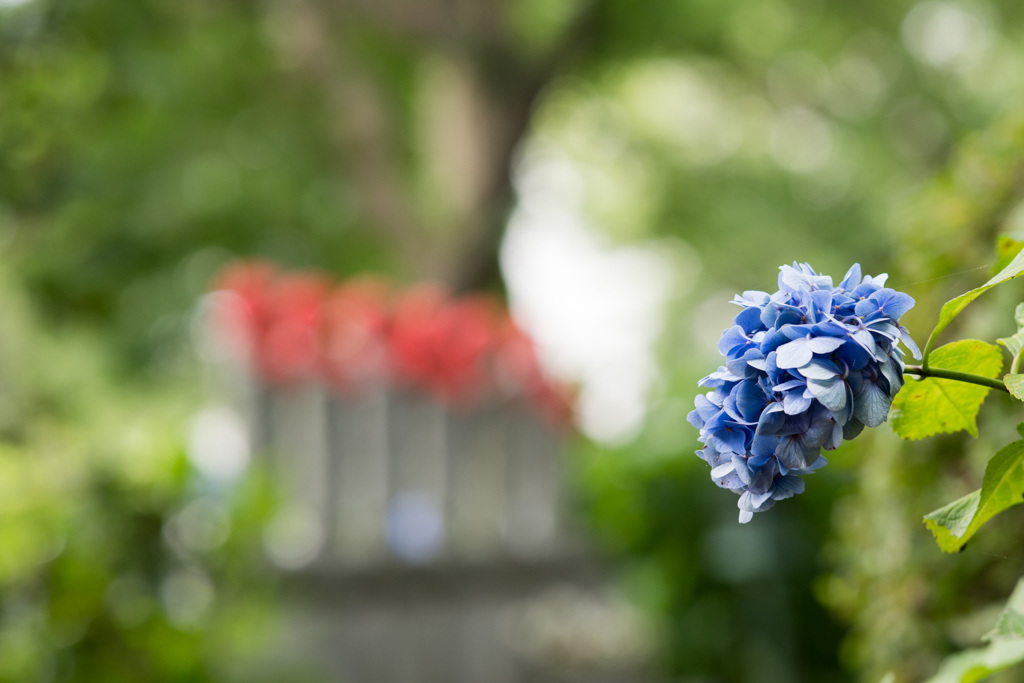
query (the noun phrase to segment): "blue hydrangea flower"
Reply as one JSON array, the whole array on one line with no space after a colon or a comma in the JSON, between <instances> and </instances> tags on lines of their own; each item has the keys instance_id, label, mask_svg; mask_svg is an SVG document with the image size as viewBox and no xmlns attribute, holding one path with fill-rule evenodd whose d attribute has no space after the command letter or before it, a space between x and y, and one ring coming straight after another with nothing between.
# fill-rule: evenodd
<instances>
[{"instance_id":1,"label":"blue hydrangea flower","mask_svg":"<svg viewBox=\"0 0 1024 683\"><path fill-rule=\"evenodd\" d=\"M885 421L893 398L903 385L903 351L897 346L901 342L919 359L920 351L898 319L914 306L914 300L906 294L884 287L887 276L862 276L860 266L856 263L836 287L830 276L817 274L807 263L781 267L777 292L747 291L732 301L744 309L736 316L734 325L723 333L718 346L727 363L698 383L711 391L698 397L688 419L699 431L703 448L696 454L710 464L713 482L738 494L739 522L746 523L754 515L804 490L803 476L827 464L820 451L836 449L841 442Z\"/></svg>"}]
</instances>

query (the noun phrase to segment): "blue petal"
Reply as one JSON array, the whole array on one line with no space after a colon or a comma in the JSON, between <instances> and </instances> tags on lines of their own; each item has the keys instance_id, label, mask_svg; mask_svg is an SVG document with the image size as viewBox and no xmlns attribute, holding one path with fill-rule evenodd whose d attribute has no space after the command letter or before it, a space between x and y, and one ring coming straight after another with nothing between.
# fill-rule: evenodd
<instances>
[{"instance_id":1,"label":"blue petal","mask_svg":"<svg viewBox=\"0 0 1024 683\"><path fill-rule=\"evenodd\" d=\"M748 307L755 307L759 308L764 306L770 299L770 295L766 292L755 290L748 290L739 295L735 295L733 302Z\"/></svg>"},{"instance_id":2,"label":"blue petal","mask_svg":"<svg viewBox=\"0 0 1024 683\"><path fill-rule=\"evenodd\" d=\"M802 435L810 429L812 421L812 416L810 412L805 412L797 415L789 416L785 416L785 421L778 431L777 435Z\"/></svg>"},{"instance_id":3,"label":"blue petal","mask_svg":"<svg viewBox=\"0 0 1024 683\"><path fill-rule=\"evenodd\" d=\"M770 494L754 494L749 491L745 491L740 497L737 504L740 509L749 512L757 512L770 497Z\"/></svg>"},{"instance_id":4,"label":"blue petal","mask_svg":"<svg viewBox=\"0 0 1024 683\"><path fill-rule=\"evenodd\" d=\"M741 490L745 488L745 486L736 473L732 472L724 477L712 480L717 487L732 490Z\"/></svg>"},{"instance_id":5,"label":"blue petal","mask_svg":"<svg viewBox=\"0 0 1024 683\"><path fill-rule=\"evenodd\" d=\"M902 372L902 362L897 359L893 358L880 363L879 368L883 377L889 382L889 398L893 399L904 383Z\"/></svg>"},{"instance_id":6,"label":"blue petal","mask_svg":"<svg viewBox=\"0 0 1024 683\"><path fill-rule=\"evenodd\" d=\"M706 394L706 396L711 403L721 409L724 404L725 399L728 397L728 392L724 391L720 388L716 388L715 390Z\"/></svg>"},{"instance_id":7,"label":"blue petal","mask_svg":"<svg viewBox=\"0 0 1024 683\"><path fill-rule=\"evenodd\" d=\"M891 402L888 393L882 389L879 385L866 380L862 386L860 394L855 397L855 405L854 416L867 427L876 427L886 420Z\"/></svg>"},{"instance_id":8,"label":"blue petal","mask_svg":"<svg viewBox=\"0 0 1024 683\"><path fill-rule=\"evenodd\" d=\"M747 348L740 357L731 359L728 361L726 366L728 371L736 376L740 376L746 379L754 379L764 372L764 356L758 348Z\"/></svg>"},{"instance_id":9,"label":"blue petal","mask_svg":"<svg viewBox=\"0 0 1024 683\"><path fill-rule=\"evenodd\" d=\"M858 302L855 308L856 315L863 317L882 315L897 320L914 306L915 301L908 295L886 287L873 293L868 298Z\"/></svg>"},{"instance_id":10,"label":"blue petal","mask_svg":"<svg viewBox=\"0 0 1024 683\"><path fill-rule=\"evenodd\" d=\"M808 346L813 353L820 354L825 354L833 352L844 343L844 339L835 337L813 337L808 342Z\"/></svg>"},{"instance_id":11,"label":"blue petal","mask_svg":"<svg viewBox=\"0 0 1024 683\"><path fill-rule=\"evenodd\" d=\"M725 477L731 474L735 471L735 468L731 461L720 465L712 469L710 474L713 479Z\"/></svg>"},{"instance_id":12,"label":"blue petal","mask_svg":"<svg viewBox=\"0 0 1024 683\"><path fill-rule=\"evenodd\" d=\"M819 290L811 292L811 297L810 318L815 322L827 320L830 316L832 308L832 295L830 291L826 290Z\"/></svg>"},{"instance_id":13,"label":"blue petal","mask_svg":"<svg viewBox=\"0 0 1024 683\"><path fill-rule=\"evenodd\" d=\"M752 441L750 453L757 458L774 455L776 449L779 443L780 438L776 436L755 435Z\"/></svg>"},{"instance_id":14,"label":"blue petal","mask_svg":"<svg viewBox=\"0 0 1024 683\"><path fill-rule=\"evenodd\" d=\"M860 282L862 277L861 266L856 262L847 272L842 282L836 288L844 292L851 292Z\"/></svg>"},{"instance_id":15,"label":"blue petal","mask_svg":"<svg viewBox=\"0 0 1024 683\"><path fill-rule=\"evenodd\" d=\"M771 436L776 434L785 426L786 416L783 412L775 411L770 412L766 410L760 417L755 431L755 435Z\"/></svg>"},{"instance_id":16,"label":"blue petal","mask_svg":"<svg viewBox=\"0 0 1024 683\"><path fill-rule=\"evenodd\" d=\"M914 358L918 360L922 359L922 353L910 335L908 330L904 326L899 326L901 340L911 352Z\"/></svg>"},{"instance_id":17,"label":"blue petal","mask_svg":"<svg viewBox=\"0 0 1024 683\"><path fill-rule=\"evenodd\" d=\"M845 424L843 428L843 438L846 440L850 440L854 438L862 432L864 428L864 424L854 417Z\"/></svg>"},{"instance_id":18,"label":"blue petal","mask_svg":"<svg viewBox=\"0 0 1024 683\"><path fill-rule=\"evenodd\" d=\"M826 450L834 450L841 445L843 438L843 427L838 420L833 427L831 435L829 439L823 447Z\"/></svg>"},{"instance_id":19,"label":"blue petal","mask_svg":"<svg viewBox=\"0 0 1024 683\"><path fill-rule=\"evenodd\" d=\"M854 393L848 381L846 383L846 404L843 409L837 411L833 411L833 417L840 426L845 424L853 416L854 406ZM841 440L841 435L835 438L840 439L835 442L837 448Z\"/></svg>"},{"instance_id":20,"label":"blue petal","mask_svg":"<svg viewBox=\"0 0 1024 683\"><path fill-rule=\"evenodd\" d=\"M747 487L748 492L750 492L752 497L752 502L762 503L770 497L770 492L773 480L777 471L776 458L770 459L771 467L766 466L752 472L752 478L751 482Z\"/></svg>"},{"instance_id":21,"label":"blue petal","mask_svg":"<svg viewBox=\"0 0 1024 683\"><path fill-rule=\"evenodd\" d=\"M815 335L815 329L816 325L810 324L793 324L778 328L784 335L791 340L803 339L807 339Z\"/></svg>"},{"instance_id":22,"label":"blue petal","mask_svg":"<svg viewBox=\"0 0 1024 683\"><path fill-rule=\"evenodd\" d=\"M799 470L795 470L789 473L791 474L802 475L811 473L827 465L827 459L823 456L816 459L809 467Z\"/></svg>"},{"instance_id":23,"label":"blue petal","mask_svg":"<svg viewBox=\"0 0 1024 683\"><path fill-rule=\"evenodd\" d=\"M784 265L780 267L780 272L778 280L778 285L780 289L798 290L808 287L809 283L805 275L795 268L787 265Z\"/></svg>"},{"instance_id":24,"label":"blue petal","mask_svg":"<svg viewBox=\"0 0 1024 683\"><path fill-rule=\"evenodd\" d=\"M725 412L725 416L723 420L718 420L708 421L711 423L707 427L709 431L717 431L726 427L731 427L735 424L741 424L747 422L740 413L736 405L736 396L733 391L726 399L723 405L723 409ZM732 423L727 426L726 421Z\"/></svg>"},{"instance_id":25,"label":"blue petal","mask_svg":"<svg viewBox=\"0 0 1024 683\"><path fill-rule=\"evenodd\" d=\"M825 380L813 379L808 379L808 389L825 407L834 412L842 411L845 408L847 399L845 382L840 378L837 377Z\"/></svg>"},{"instance_id":26,"label":"blue petal","mask_svg":"<svg viewBox=\"0 0 1024 683\"><path fill-rule=\"evenodd\" d=\"M766 329L760 318L761 312L759 308L746 308L737 315L735 319L735 324L740 326L748 335L756 331Z\"/></svg>"},{"instance_id":27,"label":"blue petal","mask_svg":"<svg viewBox=\"0 0 1024 683\"><path fill-rule=\"evenodd\" d=\"M766 358L771 356L780 346L788 342L790 339L782 330L769 329L759 346L760 351L765 354Z\"/></svg>"},{"instance_id":28,"label":"blue petal","mask_svg":"<svg viewBox=\"0 0 1024 683\"><path fill-rule=\"evenodd\" d=\"M859 345L870 354L874 355L876 344L874 338L867 329L861 329L849 335Z\"/></svg>"},{"instance_id":29,"label":"blue petal","mask_svg":"<svg viewBox=\"0 0 1024 683\"><path fill-rule=\"evenodd\" d=\"M698 382L698 386L716 388L722 387L731 382L737 382L745 378L733 374L724 367L720 367L717 371L703 378Z\"/></svg>"},{"instance_id":30,"label":"blue petal","mask_svg":"<svg viewBox=\"0 0 1024 683\"><path fill-rule=\"evenodd\" d=\"M800 387L805 387L806 383L806 379L792 379L785 382L778 384L773 387L774 391L779 392L784 392Z\"/></svg>"},{"instance_id":31,"label":"blue petal","mask_svg":"<svg viewBox=\"0 0 1024 683\"><path fill-rule=\"evenodd\" d=\"M742 327L735 325L724 331L718 344L718 349L723 355L732 356L752 343L748 338Z\"/></svg>"},{"instance_id":32,"label":"blue petal","mask_svg":"<svg viewBox=\"0 0 1024 683\"><path fill-rule=\"evenodd\" d=\"M731 456L731 461L735 472L745 486L750 485L752 474L747 464L746 458L741 455L734 455Z\"/></svg>"},{"instance_id":33,"label":"blue petal","mask_svg":"<svg viewBox=\"0 0 1024 683\"><path fill-rule=\"evenodd\" d=\"M711 444L707 444L703 450L702 458L713 468L730 461L733 457L733 454L729 453L723 454L718 452Z\"/></svg>"},{"instance_id":34,"label":"blue petal","mask_svg":"<svg viewBox=\"0 0 1024 683\"><path fill-rule=\"evenodd\" d=\"M695 409L705 421L711 419L721 409L713 403L704 395L698 394L695 398Z\"/></svg>"},{"instance_id":35,"label":"blue petal","mask_svg":"<svg viewBox=\"0 0 1024 683\"><path fill-rule=\"evenodd\" d=\"M806 338L801 338L782 345L777 349L776 364L779 369L793 369L801 367L805 365L812 359L813 355Z\"/></svg>"},{"instance_id":36,"label":"blue petal","mask_svg":"<svg viewBox=\"0 0 1024 683\"><path fill-rule=\"evenodd\" d=\"M755 382L747 380L739 384L734 390L733 394L736 398L736 406L740 414L744 420L756 423L762 411L768 403L768 398L763 389Z\"/></svg>"},{"instance_id":37,"label":"blue petal","mask_svg":"<svg viewBox=\"0 0 1024 683\"><path fill-rule=\"evenodd\" d=\"M813 411L812 419L808 427L802 436L805 445L808 449L812 448L817 449L826 443L832 431L833 420L828 411L819 408ZM815 457L820 454L816 452Z\"/></svg>"},{"instance_id":38,"label":"blue petal","mask_svg":"<svg viewBox=\"0 0 1024 683\"><path fill-rule=\"evenodd\" d=\"M873 313L881 311L876 303L871 298L866 298L859 301L858 302L855 307L855 314L860 317L865 317Z\"/></svg>"},{"instance_id":39,"label":"blue petal","mask_svg":"<svg viewBox=\"0 0 1024 683\"><path fill-rule=\"evenodd\" d=\"M783 404L785 413L789 415L796 415L804 412L810 408L813 399L803 397L802 393L790 392L784 396Z\"/></svg>"},{"instance_id":40,"label":"blue petal","mask_svg":"<svg viewBox=\"0 0 1024 683\"><path fill-rule=\"evenodd\" d=\"M733 428L729 431L723 431L713 434L716 444L723 446L722 451L741 454L746 453L746 445L747 437L751 435L746 430Z\"/></svg>"},{"instance_id":41,"label":"blue petal","mask_svg":"<svg viewBox=\"0 0 1024 683\"><path fill-rule=\"evenodd\" d=\"M857 286L851 293L851 296L858 301L866 299L872 294L882 288L881 286L869 281L872 279L868 275L862 284Z\"/></svg>"},{"instance_id":42,"label":"blue petal","mask_svg":"<svg viewBox=\"0 0 1024 683\"><path fill-rule=\"evenodd\" d=\"M822 322L815 324L810 328L813 335L823 337L835 337L844 338L848 335L850 328L844 324L830 320L831 321Z\"/></svg>"},{"instance_id":43,"label":"blue petal","mask_svg":"<svg viewBox=\"0 0 1024 683\"><path fill-rule=\"evenodd\" d=\"M900 337L899 326L886 317L880 317L866 322L867 329L873 333L879 334L891 341Z\"/></svg>"},{"instance_id":44,"label":"blue petal","mask_svg":"<svg viewBox=\"0 0 1024 683\"><path fill-rule=\"evenodd\" d=\"M840 376L839 368L832 362L820 359L815 359L806 365L798 369L797 372L804 377L808 379L827 380Z\"/></svg>"},{"instance_id":45,"label":"blue petal","mask_svg":"<svg viewBox=\"0 0 1024 683\"><path fill-rule=\"evenodd\" d=\"M877 302L883 314L895 320L897 320L915 305L914 299L905 293L899 292L889 288L884 288L871 297Z\"/></svg>"},{"instance_id":46,"label":"blue petal","mask_svg":"<svg viewBox=\"0 0 1024 683\"><path fill-rule=\"evenodd\" d=\"M779 445L776 450L776 456L781 464L790 469L802 469L811 465L817 457L817 454L812 451L810 452L804 447L800 438L796 436L789 436L781 439Z\"/></svg>"},{"instance_id":47,"label":"blue petal","mask_svg":"<svg viewBox=\"0 0 1024 683\"><path fill-rule=\"evenodd\" d=\"M755 510L757 510L763 506L768 500L770 500L772 496L769 485L769 490L767 490L762 493L756 493L752 491L750 493L750 501Z\"/></svg>"},{"instance_id":48,"label":"blue petal","mask_svg":"<svg viewBox=\"0 0 1024 683\"><path fill-rule=\"evenodd\" d=\"M805 483L799 476L793 475L781 477L776 480L772 490L772 499L777 500L783 500L804 492L805 488Z\"/></svg>"}]
</instances>

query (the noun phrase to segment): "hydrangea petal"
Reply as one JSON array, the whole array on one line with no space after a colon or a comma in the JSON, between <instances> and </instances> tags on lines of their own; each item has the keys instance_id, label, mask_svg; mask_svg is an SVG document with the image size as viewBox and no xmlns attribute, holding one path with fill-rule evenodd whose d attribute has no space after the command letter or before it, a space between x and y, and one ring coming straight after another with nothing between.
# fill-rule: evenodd
<instances>
[{"instance_id":1,"label":"hydrangea petal","mask_svg":"<svg viewBox=\"0 0 1024 683\"><path fill-rule=\"evenodd\" d=\"M922 360L922 354L919 348L910 335L908 330L904 326L899 326L900 335L900 339L905 346L909 349L916 360Z\"/></svg>"},{"instance_id":2,"label":"hydrangea petal","mask_svg":"<svg viewBox=\"0 0 1024 683\"><path fill-rule=\"evenodd\" d=\"M833 352L844 343L845 339L834 337L817 337L808 340L808 346L811 351L816 354L827 354Z\"/></svg>"},{"instance_id":3,"label":"hydrangea petal","mask_svg":"<svg viewBox=\"0 0 1024 683\"><path fill-rule=\"evenodd\" d=\"M813 353L806 338L800 338L787 343L779 347L777 351L776 362L777 367L781 369L794 369L806 365L813 358Z\"/></svg>"},{"instance_id":4,"label":"hydrangea petal","mask_svg":"<svg viewBox=\"0 0 1024 683\"><path fill-rule=\"evenodd\" d=\"M844 429L842 424L837 420L833 427L830 437L823 447L826 450L834 450L840 446L843 439Z\"/></svg>"},{"instance_id":5,"label":"hydrangea petal","mask_svg":"<svg viewBox=\"0 0 1024 683\"><path fill-rule=\"evenodd\" d=\"M850 335L851 338L866 351L873 356L875 352L876 343L874 338L867 329L860 329Z\"/></svg>"},{"instance_id":6,"label":"hydrangea petal","mask_svg":"<svg viewBox=\"0 0 1024 683\"><path fill-rule=\"evenodd\" d=\"M843 427L843 436L844 440L850 440L856 437L863 431L865 425L855 417L848 421Z\"/></svg>"},{"instance_id":7,"label":"hydrangea petal","mask_svg":"<svg viewBox=\"0 0 1024 683\"><path fill-rule=\"evenodd\" d=\"M711 477L715 479L725 477L735 472L735 468L731 461L718 466L711 470Z\"/></svg>"},{"instance_id":8,"label":"hydrangea petal","mask_svg":"<svg viewBox=\"0 0 1024 683\"><path fill-rule=\"evenodd\" d=\"M834 412L843 410L846 405L846 388L845 383L841 378L835 377L827 380L813 379L808 380L808 389L825 407Z\"/></svg>"},{"instance_id":9,"label":"hydrangea petal","mask_svg":"<svg viewBox=\"0 0 1024 683\"><path fill-rule=\"evenodd\" d=\"M847 272L843 279L836 288L843 292L848 292L853 290L858 284L859 286L862 276L860 263L855 263Z\"/></svg>"},{"instance_id":10,"label":"hydrangea petal","mask_svg":"<svg viewBox=\"0 0 1024 683\"><path fill-rule=\"evenodd\" d=\"M805 488L805 482L799 476L793 475L789 475L777 479L773 488L772 497L775 500L783 500L804 492Z\"/></svg>"},{"instance_id":11,"label":"hydrangea petal","mask_svg":"<svg viewBox=\"0 0 1024 683\"><path fill-rule=\"evenodd\" d=\"M774 392L785 392L800 387L806 387L806 379L793 379L774 386Z\"/></svg>"},{"instance_id":12,"label":"hydrangea petal","mask_svg":"<svg viewBox=\"0 0 1024 683\"><path fill-rule=\"evenodd\" d=\"M735 324L743 329L747 334L751 334L759 330L765 329L760 317L760 309L751 307L753 308L747 308L740 312L735 318Z\"/></svg>"},{"instance_id":13,"label":"hydrangea petal","mask_svg":"<svg viewBox=\"0 0 1024 683\"><path fill-rule=\"evenodd\" d=\"M839 370L834 363L816 358L806 365L796 370L807 379L826 380L840 376Z\"/></svg>"},{"instance_id":14,"label":"hydrangea petal","mask_svg":"<svg viewBox=\"0 0 1024 683\"><path fill-rule=\"evenodd\" d=\"M783 402L784 408L784 412L789 415L795 415L803 413L811 407L812 399L804 397L801 393L791 392L785 395Z\"/></svg>"},{"instance_id":15,"label":"hydrangea petal","mask_svg":"<svg viewBox=\"0 0 1024 683\"><path fill-rule=\"evenodd\" d=\"M797 436L786 436L781 439L776 451L776 455L780 463L784 465L789 469L800 469L808 467L817 458L814 454L804 447L802 440Z\"/></svg>"},{"instance_id":16,"label":"hydrangea petal","mask_svg":"<svg viewBox=\"0 0 1024 683\"><path fill-rule=\"evenodd\" d=\"M891 403L891 399L886 391L878 384L870 382L864 382L860 394L855 397L855 417L867 427L876 427L886 420Z\"/></svg>"},{"instance_id":17,"label":"hydrangea petal","mask_svg":"<svg viewBox=\"0 0 1024 683\"><path fill-rule=\"evenodd\" d=\"M854 438L866 425L875 426L886 419L891 400L903 384L903 352L897 345L902 342L917 358L920 352L898 319L915 304L910 296L885 287L886 276L863 276L858 263L849 269L838 286L804 262L780 267L779 290L772 294L750 289L732 300L744 309L735 316L735 324L723 333L718 348L726 358L726 365L701 380L700 385L711 389L686 417L700 432L699 439L705 446L697 455L709 463L714 484L739 494L740 522L748 522L754 514L771 508L775 502L804 491L801 477L827 464L821 449L834 450L845 439Z\"/></svg>"},{"instance_id":18,"label":"hydrangea petal","mask_svg":"<svg viewBox=\"0 0 1024 683\"><path fill-rule=\"evenodd\" d=\"M718 344L719 351L724 355L729 357L746 348L752 343L743 328L738 325L734 325L725 331L722 335Z\"/></svg>"}]
</instances>

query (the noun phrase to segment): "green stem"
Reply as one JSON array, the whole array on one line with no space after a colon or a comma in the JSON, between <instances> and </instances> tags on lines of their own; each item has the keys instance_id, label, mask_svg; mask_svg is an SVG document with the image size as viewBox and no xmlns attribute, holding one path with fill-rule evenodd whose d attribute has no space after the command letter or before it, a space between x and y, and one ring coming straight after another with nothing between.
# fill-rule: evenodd
<instances>
[{"instance_id":1,"label":"green stem","mask_svg":"<svg viewBox=\"0 0 1024 683\"><path fill-rule=\"evenodd\" d=\"M904 372L906 374L915 376L920 378L931 377L945 379L974 384L1010 393L1002 381L968 373L961 372L936 368L928 368L921 366L906 366Z\"/></svg>"},{"instance_id":2,"label":"green stem","mask_svg":"<svg viewBox=\"0 0 1024 683\"><path fill-rule=\"evenodd\" d=\"M1010 374L1017 374L1018 370L1021 360L1022 354L1024 354L1024 347L1014 355L1011 363L1010 370Z\"/></svg>"},{"instance_id":3,"label":"green stem","mask_svg":"<svg viewBox=\"0 0 1024 683\"><path fill-rule=\"evenodd\" d=\"M923 355L921 367L925 372L929 372L929 359L930 355L938 336L939 329L937 326L928 337L922 356Z\"/></svg>"}]
</instances>

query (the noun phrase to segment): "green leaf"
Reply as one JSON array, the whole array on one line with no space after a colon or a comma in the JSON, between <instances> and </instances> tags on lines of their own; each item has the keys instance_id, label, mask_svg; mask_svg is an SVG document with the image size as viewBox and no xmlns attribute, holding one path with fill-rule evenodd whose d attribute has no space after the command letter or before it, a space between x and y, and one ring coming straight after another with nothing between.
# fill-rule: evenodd
<instances>
[{"instance_id":1,"label":"green leaf","mask_svg":"<svg viewBox=\"0 0 1024 683\"><path fill-rule=\"evenodd\" d=\"M987 633L983 636L983 640L990 641L1001 640L1024 637L1024 614L1017 610L1011 609L1006 609L1001 614L995 626Z\"/></svg>"},{"instance_id":2,"label":"green leaf","mask_svg":"<svg viewBox=\"0 0 1024 683\"><path fill-rule=\"evenodd\" d=\"M945 660L936 675L925 683L975 683L982 680L986 677L1024 661L1024 640L997 640L984 647L971 649L952 655Z\"/></svg>"},{"instance_id":3,"label":"green leaf","mask_svg":"<svg viewBox=\"0 0 1024 683\"><path fill-rule=\"evenodd\" d=\"M904 439L920 439L940 433L949 433L964 430L977 437L976 417L989 388L977 385L953 380L930 377L922 380L909 380L894 399L890 416L894 430ZM932 354L931 366L950 370L968 372L994 379L1000 374L1003 364L1002 354L996 346L977 340L962 340L939 347Z\"/></svg>"},{"instance_id":4,"label":"green leaf","mask_svg":"<svg viewBox=\"0 0 1024 683\"><path fill-rule=\"evenodd\" d=\"M1024 578L1018 580L1013 592L993 628L981 637L986 642L995 640L1024 637Z\"/></svg>"},{"instance_id":5,"label":"green leaf","mask_svg":"<svg viewBox=\"0 0 1024 683\"><path fill-rule=\"evenodd\" d=\"M1005 385L1011 394L1020 400L1024 401L1024 374L1006 374L1003 379Z\"/></svg>"},{"instance_id":6,"label":"green leaf","mask_svg":"<svg viewBox=\"0 0 1024 683\"><path fill-rule=\"evenodd\" d=\"M939 319L928 340L925 350L925 356L931 364L931 349L940 332L968 305L985 292L997 285L1015 278L1024 273L1024 247L1016 255L1002 270L981 286L971 290L947 302L940 311Z\"/></svg>"},{"instance_id":7,"label":"green leaf","mask_svg":"<svg viewBox=\"0 0 1024 683\"><path fill-rule=\"evenodd\" d=\"M1018 332L1010 337L996 339L997 343L1007 348L1011 356L1016 356L1024 345L1024 332Z\"/></svg>"},{"instance_id":8,"label":"green leaf","mask_svg":"<svg viewBox=\"0 0 1024 683\"><path fill-rule=\"evenodd\" d=\"M928 529L932 531L940 548L946 552L958 552L982 525L998 513L1021 502L1024 495L1024 440L1012 443L1000 450L988 463L983 480L982 488L926 515L924 521Z\"/></svg>"},{"instance_id":9,"label":"green leaf","mask_svg":"<svg viewBox=\"0 0 1024 683\"><path fill-rule=\"evenodd\" d=\"M1017 584L1006 606L992 629L981 638L989 643L986 647L971 649L948 657L943 663L938 673L926 683L973 683L997 672L1024 661L1024 579L1020 579Z\"/></svg>"},{"instance_id":10,"label":"green leaf","mask_svg":"<svg viewBox=\"0 0 1024 683\"><path fill-rule=\"evenodd\" d=\"M1012 356L1016 356L1024 346L1024 302L1017 305L1014 316L1018 329L1017 333L1010 337L997 339L997 342L1007 348Z\"/></svg>"},{"instance_id":11,"label":"green leaf","mask_svg":"<svg viewBox=\"0 0 1024 683\"><path fill-rule=\"evenodd\" d=\"M964 537L974 518L980 504L981 490L979 489L932 512L924 517L925 525L933 534L940 548L945 552L956 552L961 549L966 541Z\"/></svg>"}]
</instances>

